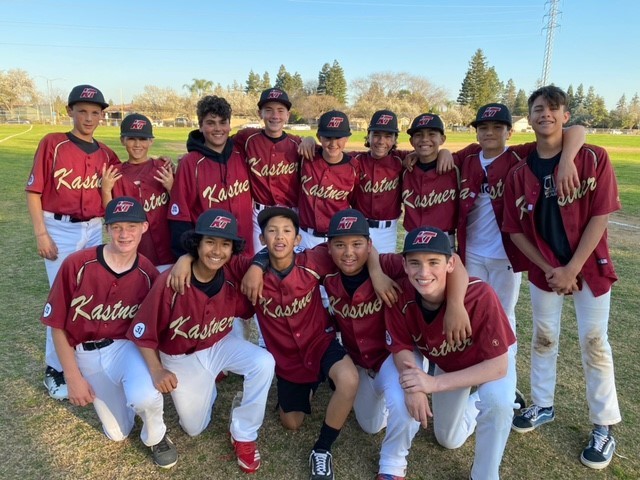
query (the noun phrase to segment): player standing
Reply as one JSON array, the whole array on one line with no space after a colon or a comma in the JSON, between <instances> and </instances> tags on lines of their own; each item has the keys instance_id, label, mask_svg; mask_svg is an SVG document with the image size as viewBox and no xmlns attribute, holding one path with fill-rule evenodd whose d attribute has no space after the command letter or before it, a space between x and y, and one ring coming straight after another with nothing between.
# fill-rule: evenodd
<instances>
[{"instance_id":1,"label":"player standing","mask_svg":"<svg viewBox=\"0 0 640 480\"><path fill-rule=\"evenodd\" d=\"M37 244L38 255L44 258L50 288L63 261L70 254L86 247L99 245L102 241L102 217L104 213L100 192L101 176L105 165L119 165L118 157L110 148L94 139L93 134L103 118L103 112L108 106L101 91L90 85L78 85L71 90L68 98L67 113L74 124L72 130L66 133L49 133L41 140L34 157L34 162L26 187L27 206L33 226ZM46 369L44 383L51 397L60 400L67 398L67 390L61 364L56 354L51 335L51 329L47 327L45 351Z\"/></svg>"},{"instance_id":2,"label":"player standing","mask_svg":"<svg viewBox=\"0 0 640 480\"><path fill-rule=\"evenodd\" d=\"M608 215L620 208L615 175L606 150L588 144L581 148L575 160L581 187L564 198L558 198L555 182L555 175L562 150L562 127L570 118L567 94L555 86L547 86L534 91L528 100L529 121L536 135L536 150L510 171L506 184L503 229L531 262L529 276L533 318L531 358L531 375L532 405L513 420L513 429L523 434L555 419L554 400L561 317L564 295L571 294L575 305L590 421L594 424L587 447L581 453L581 462L590 468L603 469L610 463L616 445L611 426L619 423L621 418L616 391L611 347L608 341L608 326L611 286L617 278L612 264L607 242Z\"/></svg>"},{"instance_id":3,"label":"player standing","mask_svg":"<svg viewBox=\"0 0 640 480\"><path fill-rule=\"evenodd\" d=\"M142 418L143 424L140 436L144 444L150 447L156 464L163 468L170 468L178 461L175 447L166 434L166 427L163 421L163 397L154 385L144 360L135 345L126 338L127 331L141 304L159 273L147 258L137 253L137 247L148 226L143 208L134 198L118 197L106 206L105 223L110 240L107 244L88 248L72 254L65 259L51 289L41 321L52 328L55 348L63 368L68 387L69 400L73 405L82 406L92 403L108 438L114 441L123 441L132 430L136 413Z\"/></svg>"},{"instance_id":4,"label":"player standing","mask_svg":"<svg viewBox=\"0 0 640 480\"><path fill-rule=\"evenodd\" d=\"M128 155L128 160L119 167L106 167L102 179L102 197L104 206L114 197L127 196L136 198L144 207L150 227L143 236L138 251L150 260L162 273L176 261L171 249L171 237L167 217L169 210L169 193L173 184L173 165L165 160L149 158L148 154L154 138L151 121L144 115L133 113L124 118L120 126L121 135L120 140Z\"/></svg>"},{"instance_id":5,"label":"player standing","mask_svg":"<svg viewBox=\"0 0 640 480\"><path fill-rule=\"evenodd\" d=\"M400 375L400 383L394 387L403 390L405 403L409 413L425 427L431 414L427 396L431 394L435 437L439 444L450 449L460 448L475 429L476 435L475 455L470 478L488 480L499 479L499 468L510 430L516 377L515 364L508 354L508 347L516 341L508 320L495 293L489 285L477 279L470 280L464 301L473 333L459 345L450 346L443 334L443 320L446 309L447 274L458 268L456 257L451 256L450 240L443 231L434 227L420 227L408 233L404 241L403 262L407 278L399 282L402 289L400 300L386 311L387 344ZM436 364L434 377L429 375L421 368L423 356ZM475 386L477 390L470 396L470 389Z\"/></svg>"},{"instance_id":6,"label":"player standing","mask_svg":"<svg viewBox=\"0 0 640 480\"><path fill-rule=\"evenodd\" d=\"M187 289L184 295L178 295L164 284L169 271L158 280L141 306L127 336L138 345L148 365L156 388L163 393L171 393L182 427L191 437L200 434L210 422L212 408L217 397L216 378L223 370L244 376L242 402L231 411L230 433L239 466L246 473L256 472L261 464L260 455L256 445L258 430L263 422L267 398L274 372L274 359L268 352L234 335L230 335L235 317L247 318L254 313L247 299L238 291L236 279L248 265L234 267L240 260L235 256L242 250L244 242L238 237L236 218L226 210L212 209L200 215L193 231L187 232L183 238L184 248L195 260L192 266L192 288Z\"/></svg>"}]
</instances>

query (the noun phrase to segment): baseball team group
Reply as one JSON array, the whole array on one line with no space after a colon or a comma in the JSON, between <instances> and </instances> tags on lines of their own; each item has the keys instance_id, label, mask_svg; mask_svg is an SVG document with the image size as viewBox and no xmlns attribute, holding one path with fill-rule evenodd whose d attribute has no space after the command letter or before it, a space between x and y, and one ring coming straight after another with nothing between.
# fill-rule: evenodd
<instances>
[{"instance_id":1,"label":"baseball team group","mask_svg":"<svg viewBox=\"0 0 640 480\"><path fill-rule=\"evenodd\" d=\"M611 287L616 278L607 243L608 216L620 208L615 175L606 150L585 143L585 128L570 126L567 94L555 86L540 87L527 99L535 143L508 146L513 120L505 104L482 105L473 123L478 141L455 153L441 148L446 139L444 122L433 112L416 116L408 130L412 151L398 150L398 119L391 109L374 112L368 127L364 151L345 152L351 130L346 113L334 109L320 116L316 138L286 134L291 103L286 92L274 87L263 91L257 106L265 128L245 128L230 137L232 108L224 98L208 95L197 103L198 128L190 132L176 168L168 157L152 158L153 128L148 117L133 113L122 119L120 140L128 155L126 162L93 136L108 105L99 89L81 84L70 91L67 112L74 125L70 132L47 134L39 144L26 188L27 205L51 289L40 320L47 327L45 385L51 397L80 407L92 403L108 439L120 442L130 434L137 414L142 420L141 439L160 468L175 466L179 450L166 433L163 393L171 396L183 431L197 437L210 424L219 382L232 373L244 378L229 413L229 442L242 472L253 473L261 467L258 438L274 376L279 416L284 429L301 429L320 384L327 381L332 391L315 445L309 445L310 480L335 479L332 448L352 409L359 426L369 435L385 430L376 480L403 480L407 474L407 457L417 431L432 421L436 442L448 449L460 448L475 431L475 453L469 479L496 480L510 432L527 433L553 420L560 322L565 295L572 297L575 308L591 432L579 459L586 467L603 470L610 462L616 448L612 427L621 421L608 328ZM528 272L532 311L531 386L529 406L516 386L517 334L515 312L523 271ZM257 343L247 340L247 322L256 322ZM398 249L399 221L407 233Z\"/></svg>"}]
</instances>

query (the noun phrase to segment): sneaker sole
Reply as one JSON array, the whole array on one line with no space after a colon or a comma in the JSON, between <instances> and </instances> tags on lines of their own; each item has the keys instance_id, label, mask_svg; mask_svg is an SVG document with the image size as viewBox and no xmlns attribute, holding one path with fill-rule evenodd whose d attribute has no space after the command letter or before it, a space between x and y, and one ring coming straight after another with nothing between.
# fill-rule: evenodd
<instances>
[{"instance_id":1,"label":"sneaker sole","mask_svg":"<svg viewBox=\"0 0 640 480\"><path fill-rule=\"evenodd\" d=\"M581 454L580 460L583 465L592 469L599 470L606 468L610 463L612 459L609 459L603 462L593 462L588 460Z\"/></svg>"},{"instance_id":2,"label":"sneaker sole","mask_svg":"<svg viewBox=\"0 0 640 480\"><path fill-rule=\"evenodd\" d=\"M239 467L244 473L251 474L255 473L259 469L261 465L261 460L257 467L253 468L248 467L246 464L242 463L238 457L236 457L237 463ZM232 436L229 431L229 437L231 445L234 450L234 454L235 454L235 450L233 437Z\"/></svg>"},{"instance_id":3,"label":"sneaker sole","mask_svg":"<svg viewBox=\"0 0 640 480\"><path fill-rule=\"evenodd\" d=\"M166 465L162 465L155 462L153 463L157 466L164 469L169 469L176 465L177 463L177 458L173 463Z\"/></svg>"},{"instance_id":4,"label":"sneaker sole","mask_svg":"<svg viewBox=\"0 0 640 480\"><path fill-rule=\"evenodd\" d=\"M519 433L527 433L536 429L545 424L553 422L555 419L555 417L552 418L539 423L535 426L529 427L519 427L515 425L512 422L511 429Z\"/></svg>"},{"instance_id":5,"label":"sneaker sole","mask_svg":"<svg viewBox=\"0 0 640 480\"><path fill-rule=\"evenodd\" d=\"M51 389L50 391L45 380L43 383L45 387L50 398L60 401L62 401L68 399L68 395L58 395L54 393L51 393Z\"/></svg>"}]
</instances>

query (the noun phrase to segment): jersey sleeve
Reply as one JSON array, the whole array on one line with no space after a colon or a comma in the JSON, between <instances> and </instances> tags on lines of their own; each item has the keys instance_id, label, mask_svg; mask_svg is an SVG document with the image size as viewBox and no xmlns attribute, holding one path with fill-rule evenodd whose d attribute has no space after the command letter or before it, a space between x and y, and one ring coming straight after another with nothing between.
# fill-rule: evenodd
<instances>
[{"instance_id":1,"label":"jersey sleeve","mask_svg":"<svg viewBox=\"0 0 640 480\"><path fill-rule=\"evenodd\" d=\"M506 233L523 233L523 229L520 220L520 209L527 206L520 204L516 205L516 184L519 180L519 176L517 171L518 167L524 168L523 164L524 160L512 168L507 175L505 183L503 219L501 227L501 230ZM523 202L524 198L518 200L519 202Z\"/></svg>"},{"instance_id":2,"label":"jersey sleeve","mask_svg":"<svg viewBox=\"0 0 640 480\"><path fill-rule=\"evenodd\" d=\"M591 216L606 215L621 209L621 205L619 200L617 183L613 167L606 150L599 148L590 150L595 157L596 167L596 186L592 203Z\"/></svg>"},{"instance_id":3,"label":"jersey sleeve","mask_svg":"<svg viewBox=\"0 0 640 480\"><path fill-rule=\"evenodd\" d=\"M400 300L391 307L385 305L384 309L385 315L386 337L385 341L388 350L392 353L397 353L403 350L408 350L412 351L414 348L414 343L411 337L403 310L406 304L404 301Z\"/></svg>"},{"instance_id":4,"label":"jersey sleeve","mask_svg":"<svg viewBox=\"0 0 640 480\"><path fill-rule=\"evenodd\" d=\"M118 166L119 167L122 163L116 153L110 148L104 144L100 143L99 142L100 147L105 153L107 156L108 161L108 165Z\"/></svg>"},{"instance_id":5,"label":"jersey sleeve","mask_svg":"<svg viewBox=\"0 0 640 480\"><path fill-rule=\"evenodd\" d=\"M68 257L63 262L57 274L48 296L41 319L42 323L51 327L65 330L66 322L69 312L73 294L78 285L78 276L73 259L75 257Z\"/></svg>"},{"instance_id":6,"label":"jersey sleeve","mask_svg":"<svg viewBox=\"0 0 640 480\"><path fill-rule=\"evenodd\" d=\"M194 209L193 201L195 202L197 195L195 181L195 172L187 155L179 163L175 176L173 185L170 194L170 207L168 215L168 220L174 220L195 223L195 219L191 218L191 213Z\"/></svg>"},{"instance_id":7,"label":"jersey sleeve","mask_svg":"<svg viewBox=\"0 0 640 480\"><path fill-rule=\"evenodd\" d=\"M310 249L307 249L300 254L306 257L306 265L316 271L321 278L321 282L323 281L325 276L336 271L337 269L328 251L328 247L327 243L322 243Z\"/></svg>"},{"instance_id":8,"label":"jersey sleeve","mask_svg":"<svg viewBox=\"0 0 640 480\"><path fill-rule=\"evenodd\" d=\"M380 264L383 271L387 276L395 280L400 279L405 277L405 273L404 268L402 261L402 255L398 254L380 254Z\"/></svg>"},{"instance_id":9,"label":"jersey sleeve","mask_svg":"<svg viewBox=\"0 0 640 480\"><path fill-rule=\"evenodd\" d=\"M26 191L39 194L43 193L45 180L51 173L51 166L52 152L50 147L51 143L47 141L47 137L44 137L40 142L35 153L33 165L27 182Z\"/></svg>"},{"instance_id":10,"label":"jersey sleeve","mask_svg":"<svg viewBox=\"0 0 640 480\"><path fill-rule=\"evenodd\" d=\"M521 144L513 146L509 146L509 149L513 152L521 159L526 159L536 148L536 142L528 142L530 143Z\"/></svg>"},{"instance_id":11,"label":"jersey sleeve","mask_svg":"<svg viewBox=\"0 0 640 480\"><path fill-rule=\"evenodd\" d=\"M127 337L137 345L141 347L157 350L159 344L160 324L169 318L171 311L172 296L177 295L170 287L165 287L166 279L170 272L166 271L157 278L150 291L143 301L132 322L127 333Z\"/></svg>"},{"instance_id":12,"label":"jersey sleeve","mask_svg":"<svg viewBox=\"0 0 640 480\"><path fill-rule=\"evenodd\" d=\"M507 351L509 346L515 342L515 338L507 317L494 290L487 284L483 282L482 285L483 290L480 303L476 307L472 315L476 315L484 317L482 323L483 331L477 333L474 337L474 343L478 343L479 351L479 355L482 360L488 360L499 356L503 354ZM477 336L481 336L481 340L477 341Z\"/></svg>"}]
</instances>

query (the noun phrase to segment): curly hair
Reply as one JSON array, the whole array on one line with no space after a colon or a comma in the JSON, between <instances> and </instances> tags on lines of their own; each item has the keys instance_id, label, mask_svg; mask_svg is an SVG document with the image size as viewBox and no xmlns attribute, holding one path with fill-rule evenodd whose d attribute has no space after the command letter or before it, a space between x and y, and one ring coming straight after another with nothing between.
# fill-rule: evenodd
<instances>
[{"instance_id":1,"label":"curly hair","mask_svg":"<svg viewBox=\"0 0 640 480\"><path fill-rule=\"evenodd\" d=\"M231 120L232 109L229 103L224 98L213 95L207 95L199 100L197 104L197 114L199 125L202 126L202 123L207 114L215 115L227 120Z\"/></svg>"},{"instance_id":2,"label":"curly hair","mask_svg":"<svg viewBox=\"0 0 640 480\"><path fill-rule=\"evenodd\" d=\"M198 248L202 239L204 238L204 235L196 233L195 230L190 230L183 233L181 237L181 244L184 250L194 258L199 259ZM244 250L245 244L245 240L234 240L233 245L232 252L234 255L242 253Z\"/></svg>"}]
</instances>

